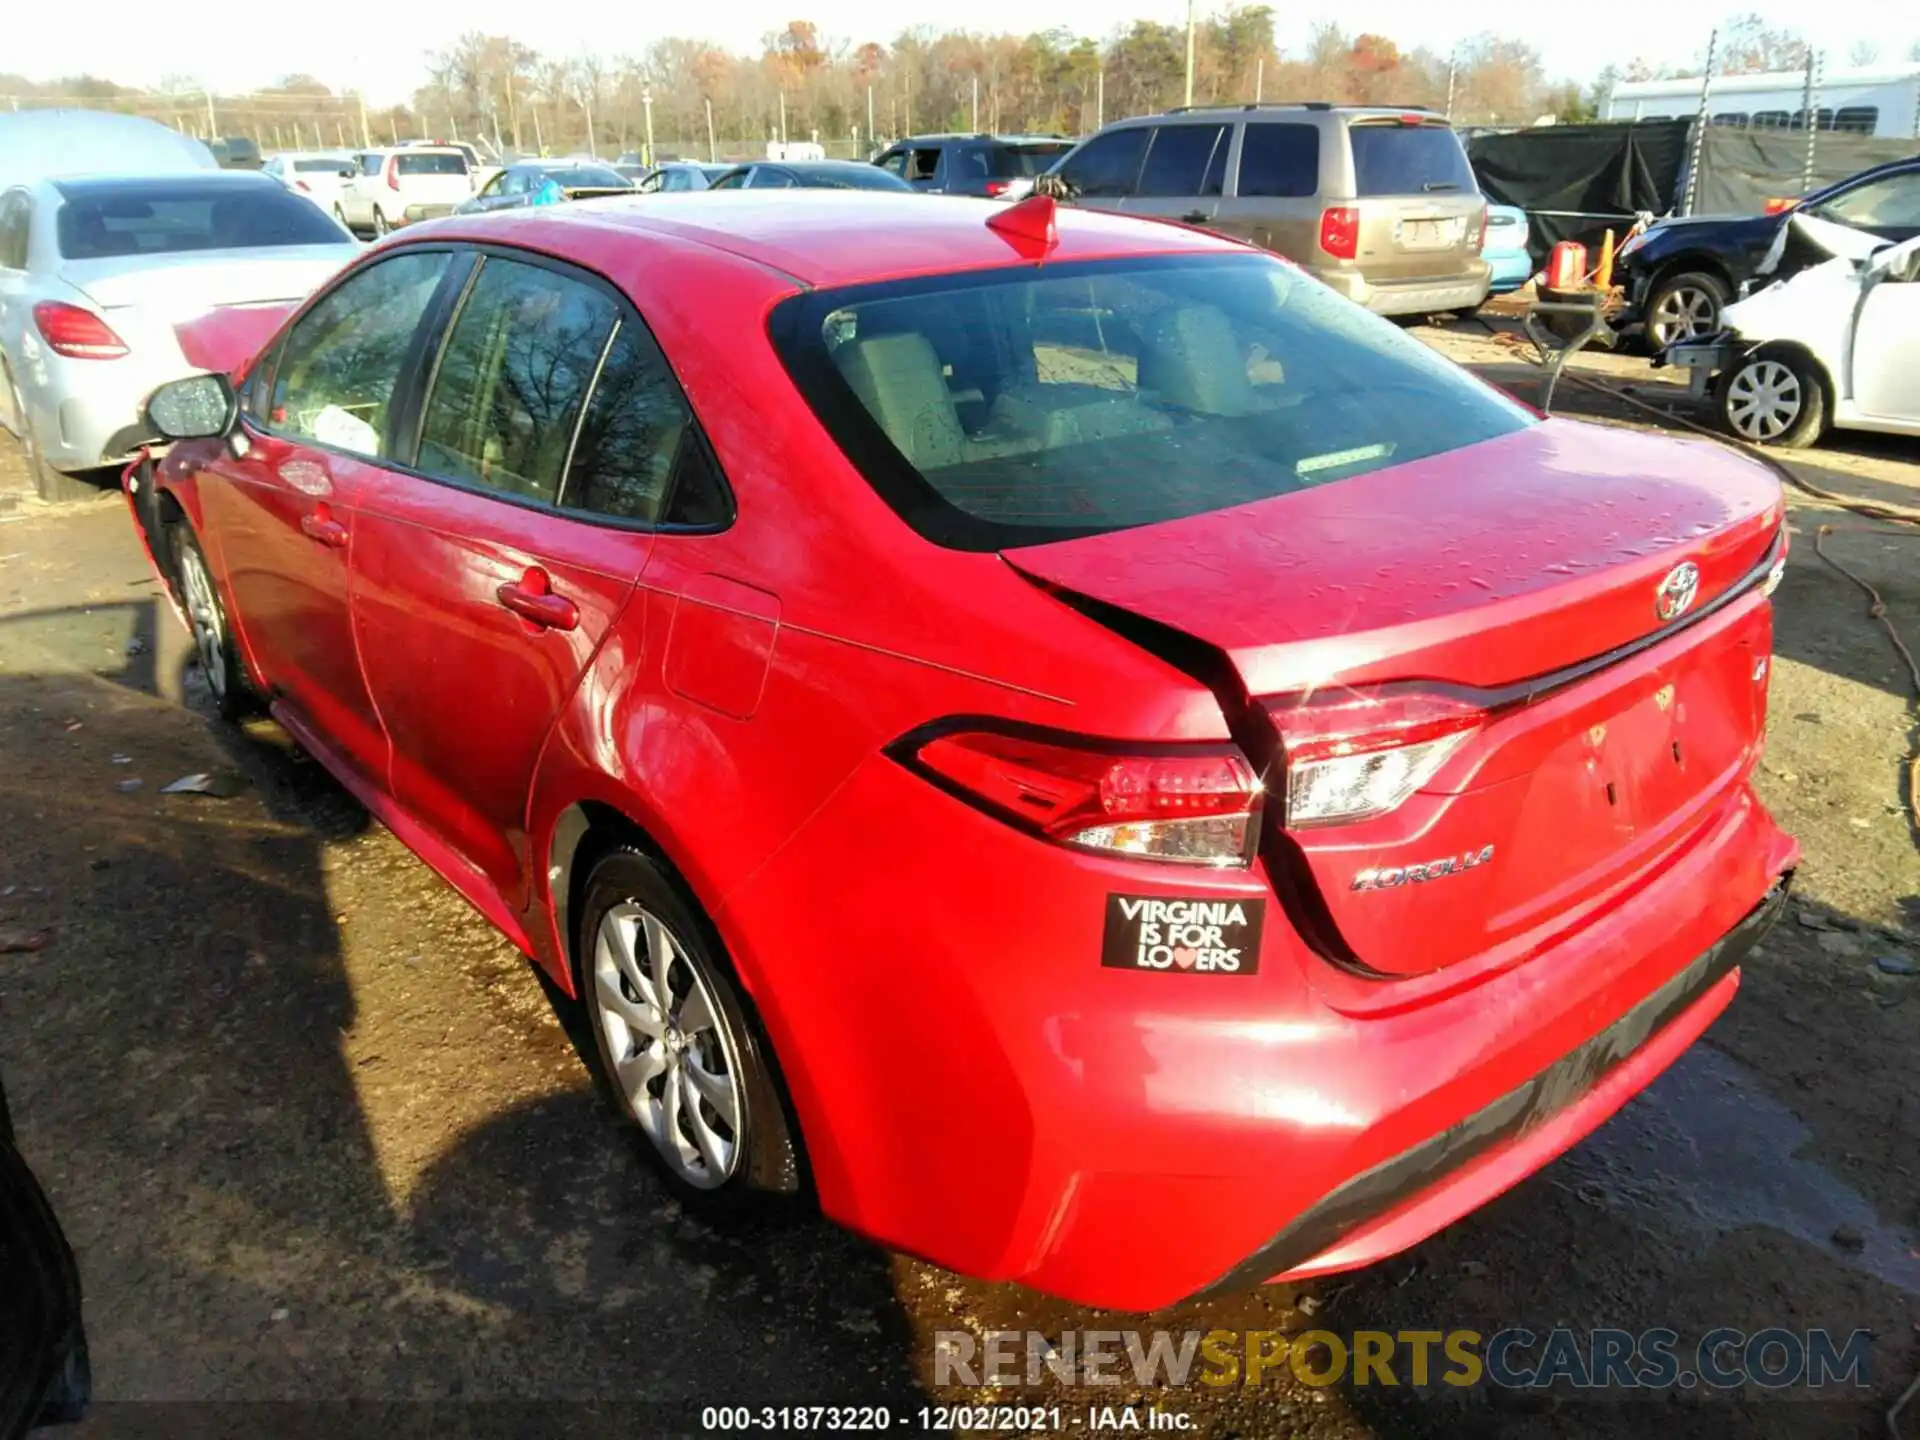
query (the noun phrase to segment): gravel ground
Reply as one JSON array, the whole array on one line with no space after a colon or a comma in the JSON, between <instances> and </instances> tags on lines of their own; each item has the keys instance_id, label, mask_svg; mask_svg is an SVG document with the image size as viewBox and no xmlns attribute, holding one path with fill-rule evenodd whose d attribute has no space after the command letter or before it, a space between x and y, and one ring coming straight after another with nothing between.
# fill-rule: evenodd
<instances>
[{"instance_id":1,"label":"gravel ground","mask_svg":"<svg viewBox=\"0 0 1920 1440\"><path fill-rule=\"evenodd\" d=\"M267 724L236 733L176 704L185 650L117 503L50 508L5 493L24 484L16 453L0 439L0 936L45 934L44 949L0 954L0 1056L22 1141L60 1210L84 1269L101 1410L81 1434L343 1429L348 1414L311 1403L367 1401L383 1430L508 1433L693 1431L704 1403L837 1400L917 1406L986 1397L932 1384L936 1331L1017 1328L1469 1329L1667 1326L1691 1338L1716 1325L1874 1332L1870 1390L1776 1395L1681 1390L1633 1398L1265 1382L1255 1389L1042 1389L994 1397L1069 1406L1064 1423L1083 1430L1089 1402L1187 1416L1194 1433L1220 1437L1845 1436L1880 1433L1879 1414L1920 1365L1920 1206L1912 1068L1920 1049L1920 979L1883 973L1878 960L1920 960L1920 868L1901 790L1912 722L1904 673L1854 585L1815 558L1812 532L1833 522L1832 553L1883 591L1892 622L1920 642L1916 541L1795 497L1762 793L1806 849L1797 909L1749 964L1740 998L1707 1039L1593 1139L1476 1215L1375 1271L1149 1317L1097 1315L884 1253L802 1212L720 1232L679 1211L598 1106L574 1045L574 1018L480 919ZM1920 450L1848 438L1799 463L1824 487L1920 505ZM1418 332L1526 396L1538 374L1482 329ZM228 800L157 793L178 775L237 772L247 787ZM1684 406L1637 362L1602 357L1579 365ZM1572 387L1565 406L1619 423L1643 416Z\"/></svg>"}]
</instances>

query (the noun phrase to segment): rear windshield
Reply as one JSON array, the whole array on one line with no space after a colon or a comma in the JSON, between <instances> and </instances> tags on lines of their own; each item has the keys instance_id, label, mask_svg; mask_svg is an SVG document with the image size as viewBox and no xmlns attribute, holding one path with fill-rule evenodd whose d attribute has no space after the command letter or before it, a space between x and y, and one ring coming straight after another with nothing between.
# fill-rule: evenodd
<instances>
[{"instance_id":1,"label":"rear windshield","mask_svg":"<svg viewBox=\"0 0 1920 1440\"><path fill-rule=\"evenodd\" d=\"M109 188L63 187L65 202L58 214L57 235L60 254L69 261L222 249L345 243L341 230L314 203L271 182L244 186L209 184L182 177L134 184L117 183Z\"/></svg>"},{"instance_id":2,"label":"rear windshield","mask_svg":"<svg viewBox=\"0 0 1920 1440\"><path fill-rule=\"evenodd\" d=\"M351 168L354 163L349 156L305 158L292 161L295 172L306 173L316 172L329 173L336 173L342 169Z\"/></svg>"},{"instance_id":3,"label":"rear windshield","mask_svg":"<svg viewBox=\"0 0 1920 1440\"><path fill-rule=\"evenodd\" d=\"M987 149L987 162L991 175L996 178L1021 178L1032 177L1044 172L1051 164L1073 147L1070 142L1006 145Z\"/></svg>"},{"instance_id":4,"label":"rear windshield","mask_svg":"<svg viewBox=\"0 0 1920 1440\"><path fill-rule=\"evenodd\" d=\"M1468 376L1396 327L1265 256L1233 256L1080 263L893 282L796 296L776 310L772 334L796 383L847 455L909 524L932 541L959 549L988 550L1094 534L1183 517L1329 484L1508 433L1530 423L1528 412Z\"/></svg>"},{"instance_id":5,"label":"rear windshield","mask_svg":"<svg viewBox=\"0 0 1920 1440\"><path fill-rule=\"evenodd\" d=\"M1396 123L1356 124L1349 127L1356 179L1357 197L1459 193L1476 193L1477 186L1463 148L1453 130L1440 125L1403 125Z\"/></svg>"},{"instance_id":6,"label":"rear windshield","mask_svg":"<svg viewBox=\"0 0 1920 1440\"><path fill-rule=\"evenodd\" d=\"M403 153L398 156L397 173L403 175L467 175L469 168L465 155L457 153Z\"/></svg>"}]
</instances>

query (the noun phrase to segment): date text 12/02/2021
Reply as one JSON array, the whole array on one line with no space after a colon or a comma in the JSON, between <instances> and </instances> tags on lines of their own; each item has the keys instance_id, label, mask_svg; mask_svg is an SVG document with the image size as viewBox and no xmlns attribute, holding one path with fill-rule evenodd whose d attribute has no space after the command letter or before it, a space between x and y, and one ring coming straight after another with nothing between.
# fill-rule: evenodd
<instances>
[{"instance_id":1,"label":"date text 12/02/2021","mask_svg":"<svg viewBox=\"0 0 1920 1440\"><path fill-rule=\"evenodd\" d=\"M1006 1405L938 1405L897 1412L884 1406L706 1406L701 1411L701 1427L708 1432L905 1432L942 1435L958 1433L1135 1432L1181 1433L1192 1428L1192 1417L1184 1411L1126 1405L1054 1406Z\"/></svg>"}]
</instances>

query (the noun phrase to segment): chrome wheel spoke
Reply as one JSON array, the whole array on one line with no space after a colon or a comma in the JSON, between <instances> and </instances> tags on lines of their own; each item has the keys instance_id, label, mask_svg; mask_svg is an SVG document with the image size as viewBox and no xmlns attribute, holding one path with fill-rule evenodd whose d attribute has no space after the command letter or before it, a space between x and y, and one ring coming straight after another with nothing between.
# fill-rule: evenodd
<instances>
[{"instance_id":1,"label":"chrome wheel spoke","mask_svg":"<svg viewBox=\"0 0 1920 1440\"><path fill-rule=\"evenodd\" d=\"M669 1068L664 1048L656 1044L647 1046L625 1059L617 1062L615 1067L622 1093L626 1096L636 1116L645 1121L653 1107L654 1101L648 1090L648 1082Z\"/></svg>"},{"instance_id":2,"label":"chrome wheel spoke","mask_svg":"<svg viewBox=\"0 0 1920 1440\"><path fill-rule=\"evenodd\" d=\"M651 914L644 913L647 960L655 1002L663 1013L671 1013L674 1004L671 986L671 971L676 952L672 938L663 923Z\"/></svg>"},{"instance_id":3,"label":"chrome wheel spoke","mask_svg":"<svg viewBox=\"0 0 1920 1440\"><path fill-rule=\"evenodd\" d=\"M665 1025L657 1011L643 1000L637 1002L629 998L620 987L618 974L596 966L595 983L596 993L603 1010L614 1016L630 1030L656 1043L663 1037Z\"/></svg>"},{"instance_id":4,"label":"chrome wheel spoke","mask_svg":"<svg viewBox=\"0 0 1920 1440\"><path fill-rule=\"evenodd\" d=\"M634 907L622 906L608 912L600 927L596 969L601 956L623 978L642 1004L651 1008L657 1016L665 1014L661 998L655 991L647 970L640 962L635 944L641 924L641 913Z\"/></svg>"},{"instance_id":5,"label":"chrome wheel spoke","mask_svg":"<svg viewBox=\"0 0 1920 1440\"><path fill-rule=\"evenodd\" d=\"M683 1066L683 1072L692 1092L707 1103L732 1132L737 1134L740 1126L738 1098L732 1077L717 1075L706 1069L697 1058L690 1056Z\"/></svg>"},{"instance_id":6,"label":"chrome wheel spoke","mask_svg":"<svg viewBox=\"0 0 1920 1440\"><path fill-rule=\"evenodd\" d=\"M707 1119L701 1107L702 1092L695 1078L696 1070L690 1062L681 1066L679 1078L684 1089L682 1112L686 1117L696 1146L709 1171L716 1174L724 1174L730 1166L733 1152L733 1141L719 1133Z\"/></svg>"},{"instance_id":7,"label":"chrome wheel spoke","mask_svg":"<svg viewBox=\"0 0 1920 1440\"><path fill-rule=\"evenodd\" d=\"M682 1002L676 1021L677 1026L689 1039L713 1031L716 1021L709 1003L704 986L695 984Z\"/></svg>"}]
</instances>

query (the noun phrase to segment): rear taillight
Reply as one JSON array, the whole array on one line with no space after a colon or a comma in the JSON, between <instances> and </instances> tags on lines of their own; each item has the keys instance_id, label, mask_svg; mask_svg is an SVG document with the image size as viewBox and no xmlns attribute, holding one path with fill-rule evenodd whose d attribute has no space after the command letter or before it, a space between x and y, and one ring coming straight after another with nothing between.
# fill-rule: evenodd
<instances>
[{"instance_id":1,"label":"rear taillight","mask_svg":"<svg viewBox=\"0 0 1920 1440\"><path fill-rule=\"evenodd\" d=\"M1004 196L1011 189L1011 182L1007 180L990 180L985 183L985 194L990 198Z\"/></svg>"},{"instance_id":2,"label":"rear taillight","mask_svg":"<svg viewBox=\"0 0 1920 1440\"><path fill-rule=\"evenodd\" d=\"M384 167L384 179L388 188L397 192L400 188L398 166L398 156L389 156Z\"/></svg>"},{"instance_id":3,"label":"rear taillight","mask_svg":"<svg viewBox=\"0 0 1920 1440\"><path fill-rule=\"evenodd\" d=\"M1355 207L1337 206L1323 209L1319 231L1319 246L1325 253L1336 258L1351 260L1356 258L1358 247L1359 213Z\"/></svg>"},{"instance_id":4,"label":"rear taillight","mask_svg":"<svg viewBox=\"0 0 1920 1440\"><path fill-rule=\"evenodd\" d=\"M1256 840L1263 790L1248 761L1234 748L1215 746L1143 747L1137 752L1102 742L1050 736L1046 739L995 730L958 730L911 744L900 759L952 792L994 814L1053 841L1089 850L1154 860L1225 867L1246 865Z\"/></svg>"},{"instance_id":5,"label":"rear taillight","mask_svg":"<svg viewBox=\"0 0 1920 1440\"><path fill-rule=\"evenodd\" d=\"M1477 252L1484 250L1488 232L1488 212L1483 207L1470 223L1469 240L1471 247Z\"/></svg>"},{"instance_id":6,"label":"rear taillight","mask_svg":"<svg viewBox=\"0 0 1920 1440\"><path fill-rule=\"evenodd\" d=\"M128 347L100 316L81 307L60 302L42 302L32 307L35 323L49 347L63 357L81 359L109 359L123 357L129 353Z\"/></svg>"},{"instance_id":7,"label":"rear taillight","mask_svg":"<svg viewBox=\"0 0 1920 1440\"><path fill-rule=\"evenodd\" d=\"M294 188L303 193L312 194L309 186L306 182L296 179L294 182Z\"/></svg>"},{"instance_id":8,"label":"rear taillight","mask_svg":"<svg viewBox=\"0 0 1920 1440\"><path fill-rule=\"evenodd\" d=\"M1488 717L1485 709L1466 698L1418 686L1388 686L1371 689L1341 689L1268 706L1281 736L1285 767L1285 826L1299 828L1356 821L1394 810L1423 785Z\"/></svg>"}]
</instances>

